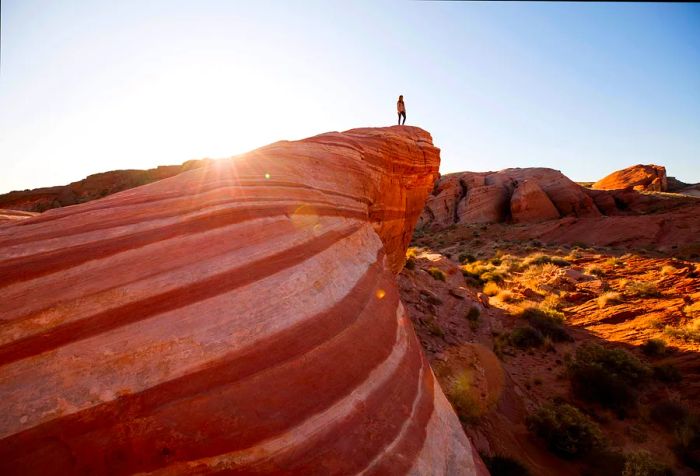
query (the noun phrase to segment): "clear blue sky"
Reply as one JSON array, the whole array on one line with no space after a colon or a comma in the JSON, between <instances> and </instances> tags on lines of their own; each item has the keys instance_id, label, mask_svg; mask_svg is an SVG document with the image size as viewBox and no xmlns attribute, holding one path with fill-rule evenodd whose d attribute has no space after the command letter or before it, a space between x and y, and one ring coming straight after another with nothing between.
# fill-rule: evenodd
<instances>
[{"instance_id":1,"label":"clear blue sky","mask_svg":"<svg viewBox=\"0 0 700 476\"><path fill-rule=\"evenodd\" d=\"M442 172L498 170L509 167L545 166L559 169L574 180L595 180L615 170L637 163L665 164L669 174L687 182L700 182L700 4L647 4L398 2L130 1L69 1L3 0L0 87L0 192L72 182L92 173L125 168L145 168L203 157L228 157L280 139L296 139L327 131L394 124L396 96L405 95L408 123L429 130L442 151Z\"/></svg>"}]
</instances>

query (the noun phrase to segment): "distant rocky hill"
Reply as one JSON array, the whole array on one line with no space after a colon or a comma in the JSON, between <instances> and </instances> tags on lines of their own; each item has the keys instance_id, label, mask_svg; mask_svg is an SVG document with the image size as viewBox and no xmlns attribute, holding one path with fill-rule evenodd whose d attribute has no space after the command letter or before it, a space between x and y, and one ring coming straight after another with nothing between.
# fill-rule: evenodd
<instances>
[{"instance_id":1,"label":"distant rocky hill","mask_svg":"<svg viewBox=\"0 0 700 476\"><path fill-rule=\"evenodd\" d=\"M168 165L146 170L117 170L91 175L82 180L67 185L39 188L30 190L14 191L0 195L0 209L8 209L35 212L42 212L49 209L78 204L104 197L125 190L167 178L189 170L201 167L212 161L212 159L189 160L181 165Z\"/></svg>"}]
</instances>

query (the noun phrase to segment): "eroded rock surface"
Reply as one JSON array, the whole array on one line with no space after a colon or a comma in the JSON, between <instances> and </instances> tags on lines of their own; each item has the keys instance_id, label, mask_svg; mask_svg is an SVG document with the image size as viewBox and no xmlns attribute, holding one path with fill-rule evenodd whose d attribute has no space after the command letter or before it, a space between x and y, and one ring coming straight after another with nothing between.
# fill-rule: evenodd
<instances>
[{"instance_id":1,"label":"eroded rock surface","mask_svg":"<svg viewBox=\"0 0 700 476\"><path fill-rule=\"evenodd\" d=\"M278 142L246 154L89 203L47 211L43 215L0 227L0 395L0 474L211 474L485 474L431 371L398 296L395 274L401 269L412 230L438 172L439 154L427 132L410 126L323 134L298 142Z\"/></svg>"}]
</instances>

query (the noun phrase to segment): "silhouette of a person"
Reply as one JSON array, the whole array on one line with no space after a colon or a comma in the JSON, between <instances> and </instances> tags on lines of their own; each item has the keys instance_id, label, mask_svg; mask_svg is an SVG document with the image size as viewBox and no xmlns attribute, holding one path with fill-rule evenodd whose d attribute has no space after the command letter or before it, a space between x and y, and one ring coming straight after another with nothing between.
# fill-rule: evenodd
<instances>
[{"instance_id":1,"label":"silhouette of a person","mask_svg":"<svg viewBox=\"0 0 700 476\"><path fill-rule=\"evenodd\" d=\"M398 125L402 125L401 117L402 118L403 116L403 124L405 124L406 116L405 103L404 105L403 95L400 95L397 103L398 121Z\"/></svg>"}]
</instances>

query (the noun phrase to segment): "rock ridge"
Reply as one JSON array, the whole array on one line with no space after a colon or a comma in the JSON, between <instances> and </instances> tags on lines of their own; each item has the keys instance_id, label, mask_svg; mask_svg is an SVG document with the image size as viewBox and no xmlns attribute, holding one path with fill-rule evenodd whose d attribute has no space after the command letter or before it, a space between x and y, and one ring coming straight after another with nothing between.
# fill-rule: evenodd
<instances>
[{"instance_id":1,"label":"rock ridge","mask_svg":"<svg viewBox=\"0 0 700 476\"><path fill-rule=\"evenodd\" d=\"M398 293L396 282L412 232L437 175L440 154L428 133L415 127L393 127L326 133L300 141L284 141L91 202L48 211L38 216L0 224L0 392L3 396L0 418L0 474L7 474L232 474L486 474L426 361Z\"/></svg>"}]
</instances>

